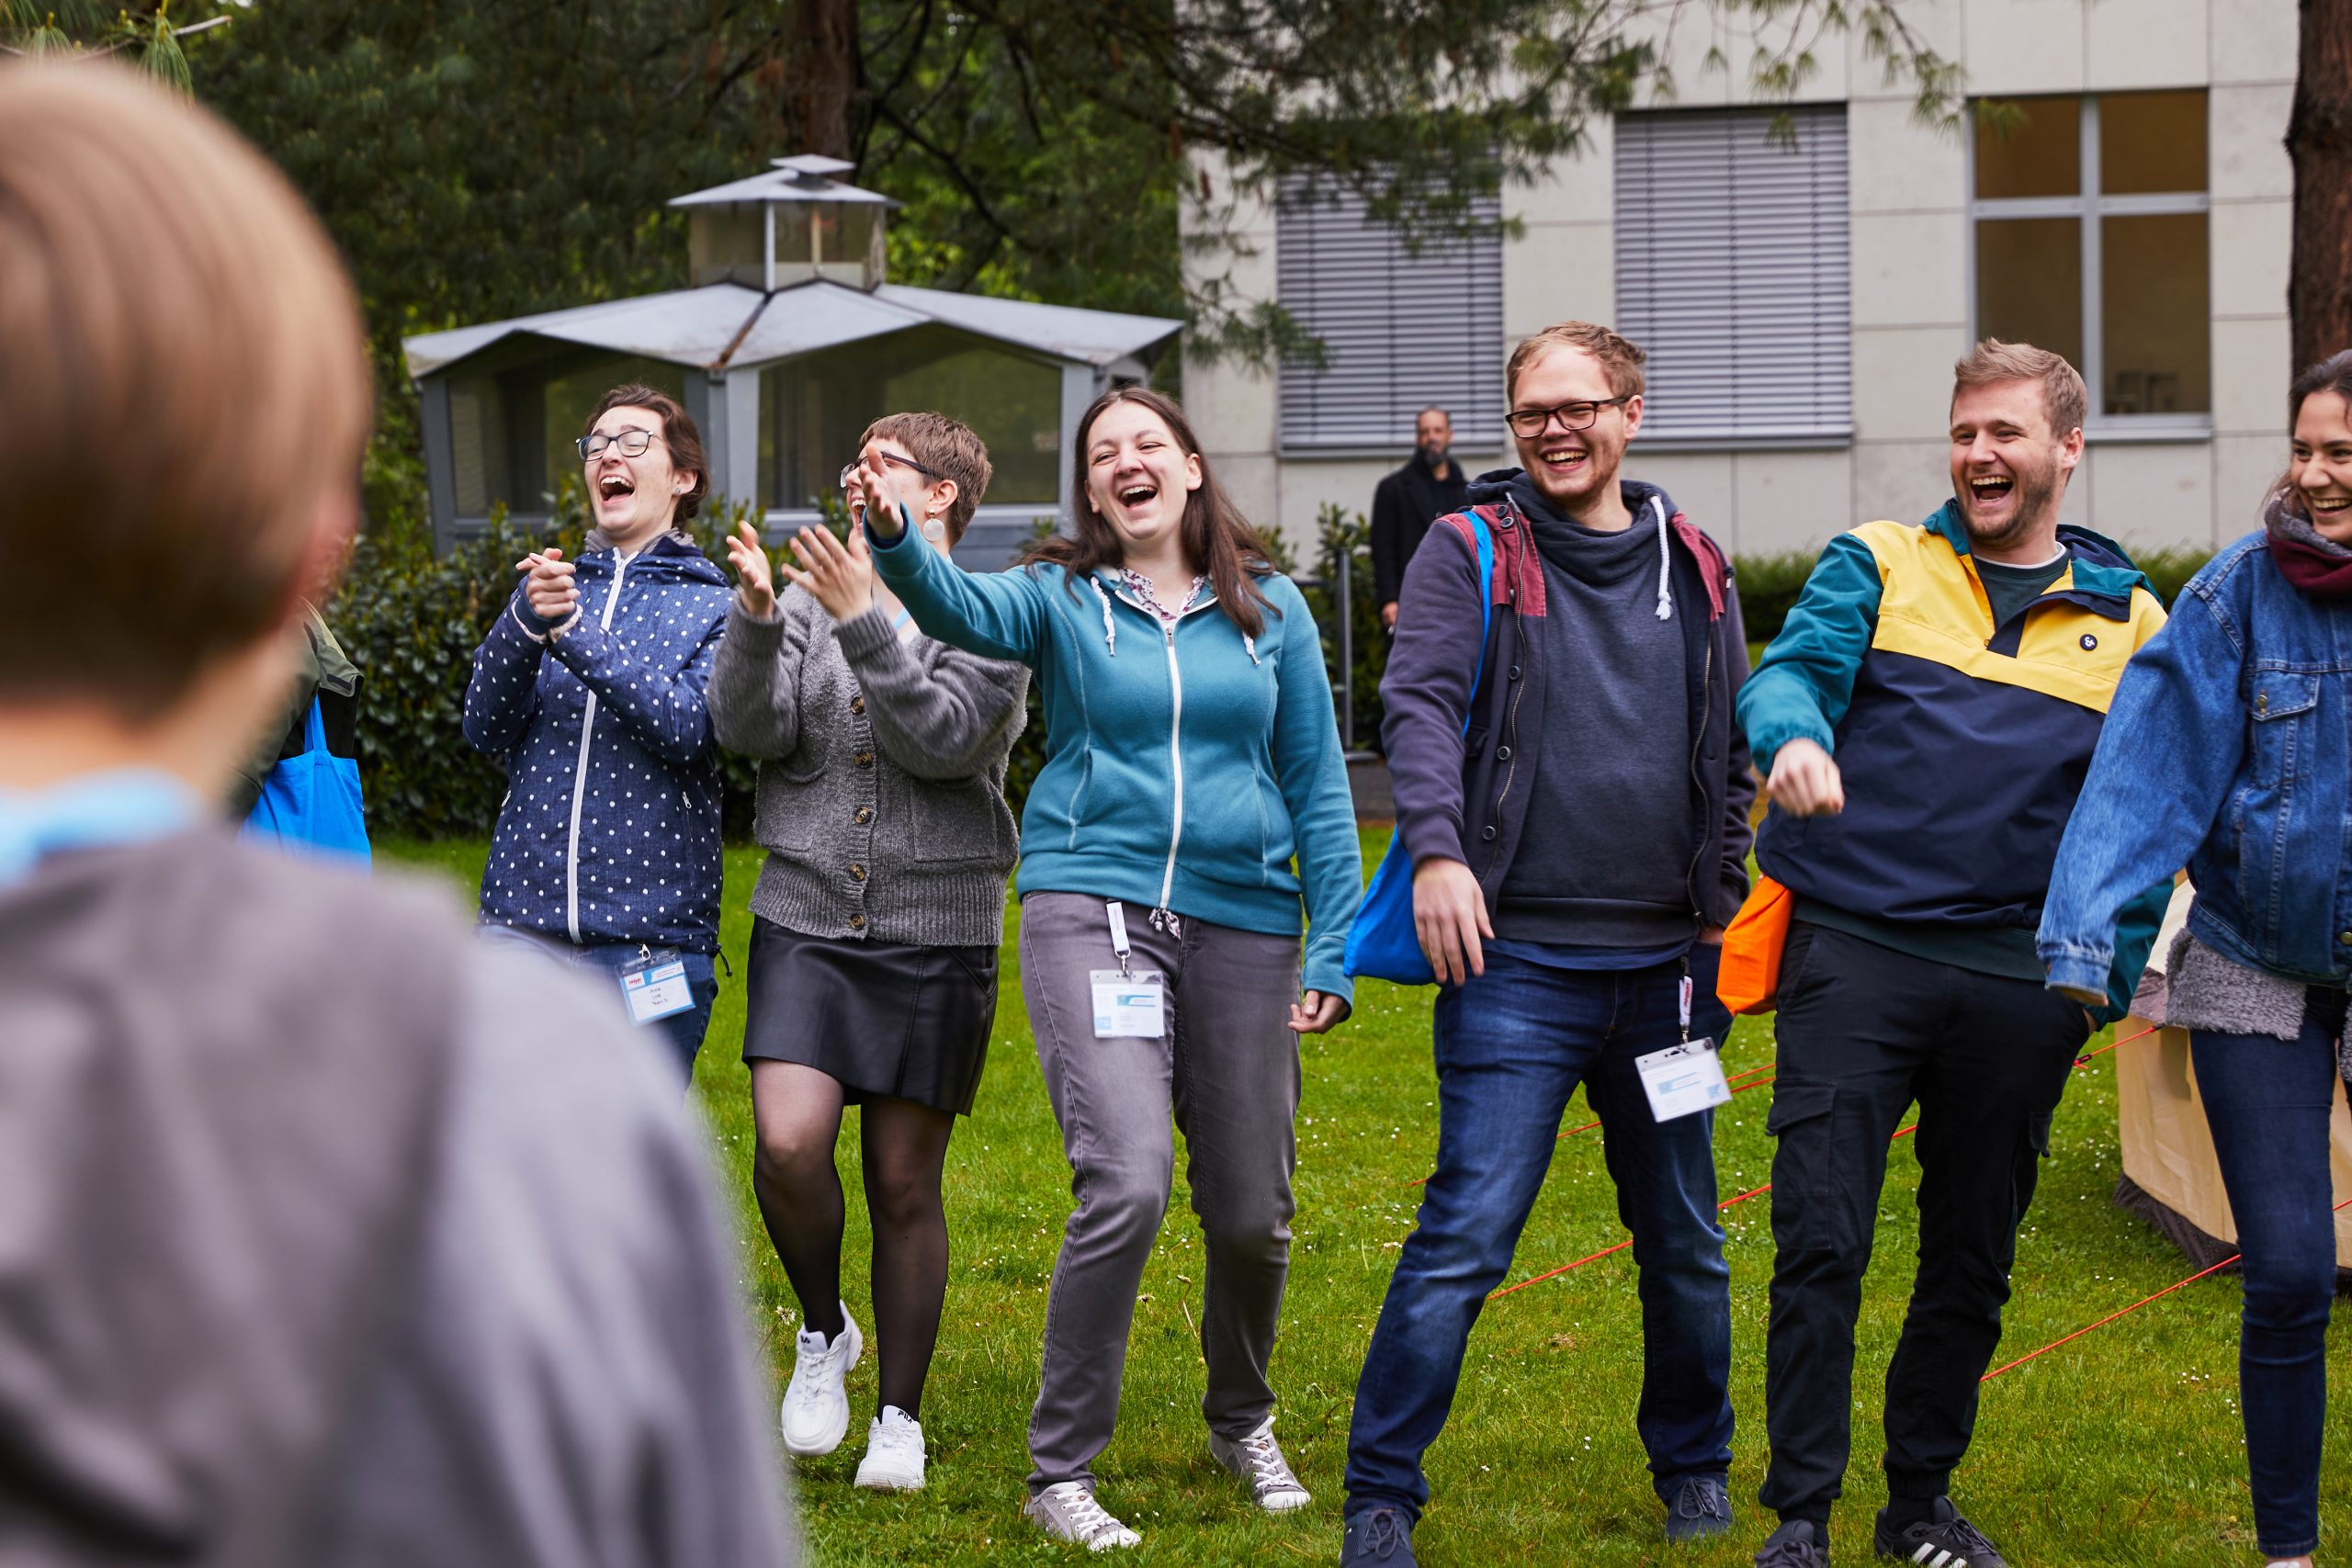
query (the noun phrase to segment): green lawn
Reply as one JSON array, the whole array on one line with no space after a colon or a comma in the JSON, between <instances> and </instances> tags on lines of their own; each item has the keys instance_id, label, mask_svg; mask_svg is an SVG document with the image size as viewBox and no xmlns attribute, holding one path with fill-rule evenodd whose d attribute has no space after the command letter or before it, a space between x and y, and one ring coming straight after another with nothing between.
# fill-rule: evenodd
<instances>
[{"instance_id":1,"label":"green lawn","mask_svg":"<svg viewBox=\"0 0 2352 1568\"><path fill-rule=\"evenodd\" d=\"M1208 1457L1198 1406L1199 1238L1180 1189L1137 1314L1120 1436L1101 1463L1101 1496L1146 1538L1137 1562L1252 1564L1336 1561L1347 1416L1364 1345L1435 1144L1436 1118L1428 1043L1430 994L1369 983L1349 1024L1306 1044L1295 1254L1274 1379L1283 1399L1277 1431L1317 1502L1302 1514L1263 1519ZM1073 1561L1072 1550L1042 1541L1020 1516L1046 1284L1069 1201L1067 1173L1025 1023L1009 927L997 1035L977 1114L959 1132L947 1163L955 1258L942 1341L925 1401L931 1485L910 1498L861 1494L851 1485L876 1395L871 1355L852 1375L853 1436L835 1455L798 1467L808 1535L828 1565ZM1954 1495L2018 1564L2213 1564L2255 1560L2236 1398L2236 1280L2210 1279L1986 1385L1974 1450ZM1668 1558L1632 1419L1641 1368L1635 1275L1623 1253L1495 1303L1475 1334L1453 1420L1429 1460L1435 1500L1415 1540L1424 1563L1654 1562ZM2041 1346L2189 1273L2179 1254L2108 1202L2118 1172L2111 1056L2075 1075L2020 1247L2002 1359ZM1849 1501L1834 1526L1841 1562L1869 1561L1868 1517L1882 1499L1878 1393L1907 1292L1917 1168L1906 1138L1893 1156L1862 1324ZM1745 1564L1765 1529L1752 1497L1760 1474L1765 1293L1770 1260L1769 1194L1726 1213L1734 1285L1736 1529L1729 1541L1673 1557L1694 1565ZM743 1022L741 980L724 985L697 1083L742 1220L754 1304L786 1376L795 1310L751 1204L748 1078L734 1051ZM1563 1144L1510 1278L1518 1280L1621 1240L1596 1134ZM1768 1180L1767 1088L1718 1113L1719 1180L1726 1197ZM2323 1536L2352 1539L2352 1399L2331 1402ZM729 852L724 947L741 976L757 852ZM486 852L469 844L380 845L383 859L428 865L471 885ZM852 1213L847 1294L859 1311L865 1255L854 1135L845 1131L841 1155ZM1770 1021L1743 1021L1726 1046L1733 1072L1771 1058ZM2338 1313L2330 1345L2337 1377L2352 1360L2352 1314ZM1368 868L1386 836L1366 834Z\"/></svg>"}]
</instances>

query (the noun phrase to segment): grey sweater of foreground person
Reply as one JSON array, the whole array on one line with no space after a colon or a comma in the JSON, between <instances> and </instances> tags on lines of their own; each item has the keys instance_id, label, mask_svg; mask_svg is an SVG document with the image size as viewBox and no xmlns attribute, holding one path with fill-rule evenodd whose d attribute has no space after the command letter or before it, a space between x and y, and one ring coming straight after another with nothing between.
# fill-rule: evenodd
<instances>
[{"instance_id":1,"label":"grey sweater of foreground person","mask_svg":"<svg viewBox=\"0 0 2352 1568\"><path fill-rule=\"evenodd\" d=\"M586 985L475 943L447 898L288 859L206 828L148 843L57 853L0 896L0 1562L83 1565L179 1562L207 1568L771 1567L798 1561L729 1239L703 1152L663 1064Z\"/></svg>"},{"instance_id":2,"label":"grey sweater of foreground person","mask_svg":"<svg viewBox=\"0 0 2352 1568\"><path fill-rule=\"evenodd\" d=\"M995 947L1002 938L1005 882L1018 857L1017 828L1002 794L1009 750L1025 724L1026 666L978 657L922 636L902 640L878 606L838 626L811 593L789 587L767 620L753 619L734 601L706 694L714 732L725 747L761 760L754 834L770 852L751 899L754 913L806 936L927 945Z\"/></svg>"}]
</instances>

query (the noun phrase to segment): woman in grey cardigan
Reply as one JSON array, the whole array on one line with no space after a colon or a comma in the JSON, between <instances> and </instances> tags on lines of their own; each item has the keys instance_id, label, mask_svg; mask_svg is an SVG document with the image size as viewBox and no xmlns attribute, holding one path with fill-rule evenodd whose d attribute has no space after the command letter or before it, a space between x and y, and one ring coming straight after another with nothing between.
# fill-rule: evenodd
<instances>
[{"instance_id":1,"label":"woman in grey cardigan","mask_svg":"<svg viewBox=\"0 0 2352 1568\"><path fill-rule=\"evenodd\" d=\"M709 684L711 720L722 744L761 761L755 833L770 852L753 894L744 1056L751 1068L756 1135L754 1189L767 1229L804 1313L780 1422L786 1450L801 1457L830 1453L845 1437L850 1415L842 1382L864 1341L839 1292L845 1204L832 1157L844 1104L860 1104L864 1181L874 1228L872 1313L880 1345L880 1401L857 1485L917 1490L924 1483L920 1402L943 1307L948 1253L941 1177L955 1116L971 1111L993 1021L1006 881L1017 856L1016 829L1002 792L1009 749L1025 721L1026 668L976 657L920 635L894 596L877 585L859 532L845 546L820 529L804 529L784 570L798 592L775 596L767 555L748 524L729 545L741 581ZM922 479L925 540L944 552L963 532L991 475L984 446L967 427L935 413L902 413L878 420L864 435L861 462Z\"/></svg>"}]
</instances>

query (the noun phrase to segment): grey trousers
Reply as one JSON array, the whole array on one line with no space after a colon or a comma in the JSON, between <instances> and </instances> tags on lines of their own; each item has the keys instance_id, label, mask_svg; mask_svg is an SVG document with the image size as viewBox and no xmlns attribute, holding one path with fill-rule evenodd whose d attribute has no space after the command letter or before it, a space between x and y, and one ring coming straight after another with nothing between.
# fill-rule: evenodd
<instances>
[{"instance_id":1,"label":"grey trousers","mask_svg":"<svg viewBox=\"0 0 2352 1568\"><path fill-rule=\"evenodd\" d=\"M1103 898L1045 892L1023 899L1019 937L1023 985L1047 1089L1071 1167L1074 1203L1050 1286L1039 1393L1030 1424L1033 1494L1061 1481L1092 1482L1091 1462L1109 1444L1115 1426L1126 1348L1142 1275L1167 1210L1174 1162L1171 1123L1184 1134L1191 1200L1206 1247L1199 1340L1207 1372L1203 1412L1212 1431L1227 1438L1246 1437L1270 1416L1275 1398L1266 1378L1287 1274L1300 1073L1297 1042L1286 1026L1287 1008L1298 998L1300 941L1183 919L1179 936L1152 930L1146 909L1125 905L1133 968L1166 976L1170 1029L1162 1039L1095 1037L1090 971L1118 968Z\"/></svg>"}]
</instances>

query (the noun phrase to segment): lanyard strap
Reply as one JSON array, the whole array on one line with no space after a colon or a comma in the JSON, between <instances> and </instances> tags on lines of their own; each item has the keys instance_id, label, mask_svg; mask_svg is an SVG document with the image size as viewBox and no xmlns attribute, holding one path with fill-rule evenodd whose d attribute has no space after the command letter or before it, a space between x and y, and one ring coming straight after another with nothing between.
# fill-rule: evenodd
<instances>
[{"instance_id":1,"label":"lanyard strap","mask_svg":"<svg viewBox=\"0 0 2352 1568\"><path fill-rule=\"evenodd\" d=\"M1107 901L1106 906L1114 950L1119 961L1123 979L1132 981L1130 960L1131 948L1121 901L1114 899Z\"/></svg>"}]
</instances>

